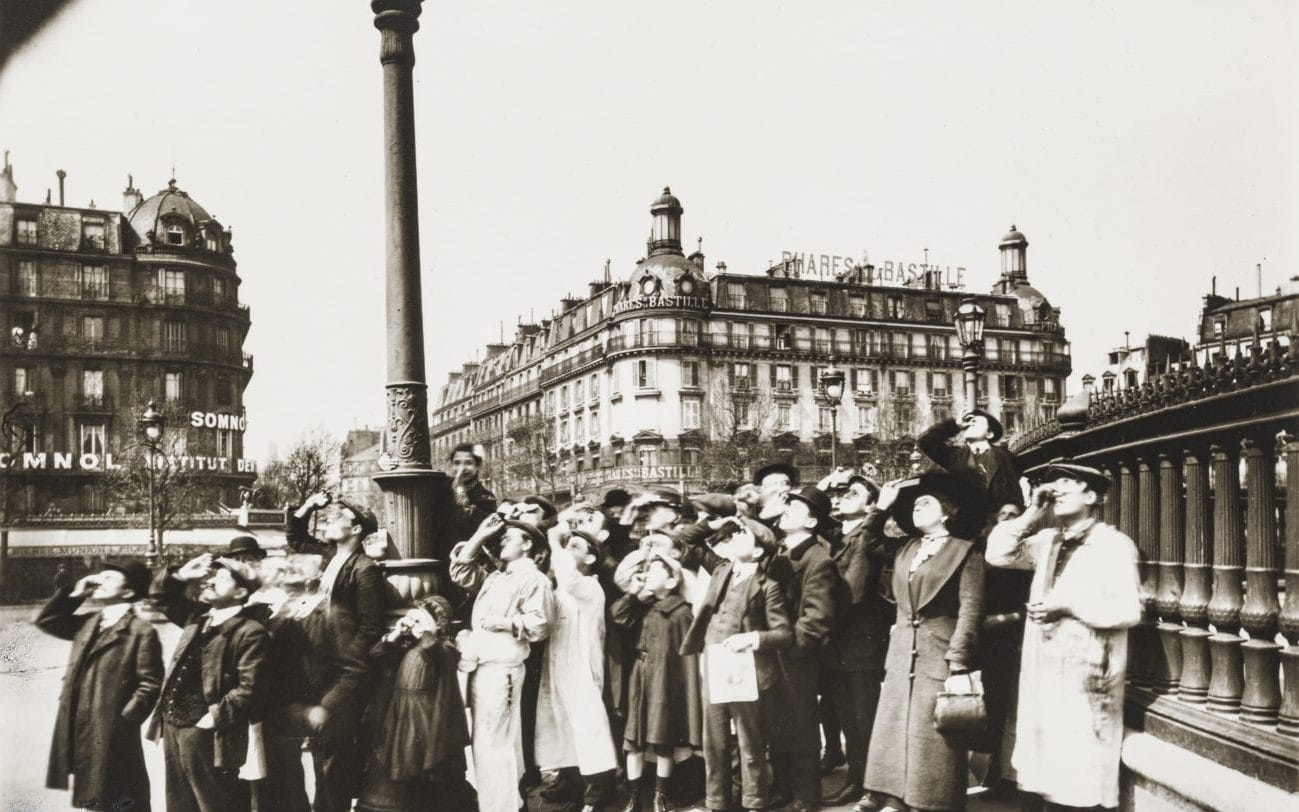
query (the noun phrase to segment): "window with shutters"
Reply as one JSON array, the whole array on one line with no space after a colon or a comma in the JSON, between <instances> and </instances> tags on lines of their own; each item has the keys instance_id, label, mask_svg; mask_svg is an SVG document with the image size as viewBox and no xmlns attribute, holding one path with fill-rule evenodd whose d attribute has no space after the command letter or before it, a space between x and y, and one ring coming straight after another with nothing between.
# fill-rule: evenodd
<instances>
[{"instance_id":1,"label":"window with shutters","mask_svg":"<svg viewBox=\"0 0 1299 812\"><path fill-rule=\"evenodd\" d=\"M168 402L176 402L181 400L183 394L182 379L182 374L179 372L169 372L164 374L164 399Z\"/></svg>"},{"instance_id":2,"label":"window with shutters","mask_svg":"<svg viewBox=\"0 0 1299 812\"><path fill-rule=\"evenodd\" d=\"M104 318L101 316L88 316L83 317L82 330L82 338L86 346L91 347L97 347L102 346L104 338Z\"/></svg>"},{"instance_id":3,"label":"window with shutters","mask_svg":"<svg viewBox=\"0 0 1299 812\"><path fill-rule=\"evenodd\" d=\"M892 378L893 394L896 397L909 397L912 393L912 372L904 370L894 370Z\"/></svg>"},{"instance_id":4,"label":"window with shutters","mask_svg":"<svg viewBox=\"0 0 1299 812\"><path fill-rule=\"evenodd\" d=\"M945 398L949 396L949 374L945 372L929 372L929 390L931 397L940 398Z\"/></svg>"},{"instance_id":5,"label":"window with shutters","mask_svg":"<svg viewBox=\"0 0 1299 812\"><path fill-rule=\"evenodd\" d=\"M186 326L183 321L175 320L168 320L163 322L163 347L166 352L183 352L186 347Z\"/></svg>"},{"instance_id":6,"label":"window with shutters","mask_svg":"<svg viewBox=\"0 0 1299 812\"><path fill-rule=\"evenodd\" d=\"M107 300L109 296L109 285L107 269L103 266L88 266L81 267L80 294L82 299L97 300Z\"/></svg>"},{"instance_id":7,"label":"window with shutters","mask_svg":"<svg viewBox=\"0 0 1299 812\"><path fill-rule=\"evenodd\" d=\"M656 384L655 363L654 359L641 359L636 362L636 384L638 389L654 389Z\"/></svg>"},{"instance_id":8,"label":"window with shutters","mask_svg":"<svg viewBox=\"0 0 1299 812\"><path fill-rule=\"evenodd\" d=\"M166 303L173 304L181 304L185 302L185 273L181 270L169 270L163 269L159 271L158 284L161 294L161 300Z\"/></svg>"},{"instance_id":9,"label":"window with shutters","mask_svg":"<svg viewBox=\"0 0 1299 812\"><path fill-rule=\"evenodd\" d=\"M700 365L698 361L681 361L682 387L697 388L701 386L700 379Z\"/></svg>"},{"instance_id":10,"label":"window with shutters","mask_svg":"<svg viewBox=\"0 0 1299 812\"><path fill-rule=\"evenodd\" d=\"M16 243L23 245L37 245L37 223L35 219L22 218L17 220L16 225Z\"/></svg>"},{"instance_id":11,"label":"window with shutters","mask_svg":"<svg viewBox=\"0 0 1299 812\"><path fill-rule=\"evenodd\" d=\"M733 389L738 390L746 390L750 389L752 385L751 366L748 362L734 362L731 367L731 381Z\"/></svg>"},{"instance_id":12,"label":"window with shutters","mask_svg":"<svg viewBox=\"0 0 1299 812\"><path fill-rule=\"evenodd\" d=\"M781 392L791 392L794 388L792 369L791 365L777 364L774 368L774 374L775 378L774 382L776 391Z\"/></svg>"},{"instance_id":13,"label":"window with shutters","mask_svg":"<svg viewBox=\"0 0 1299 812\"><path fill-rule=\"evenodd\" d=\"M681 402L681 426L682 430L701 429L701 401L696 398L684 398Z\"/></svg>"},{"instance_id":14,"label":"window with shutters","mask_svg":"<svg viewBox=\"0 0 1299 812\"><path fill-rule=\"evenodd\" d=\"M899 319L903 317L904 313L904 302L902 296L890 295L887 299L887 310L888 318L893 319Z\"/></svg>"},{"instance_id":15,"label":"window with shutters","mask_svg":"<svg viewBox=\"0 0 1299 812\"><path fill-rule=\"evenodd\" d=\"M39 296L39 285L35 263L31 261L19 261L17 271L17 282L16 293L21 296L34 297Z\"/></svg>"},{"instance_id":16,"label":"window with shutters","mask_svg":"<svg viewBox=\"0 0 1299 812\"><path fill-rule=\"evenodd\" d=\"M81 454L94 454L101 455L105 453L106 435L106 427L104 423L84 423L79 425L79 436Z\"/></svg>"}]
</instances>

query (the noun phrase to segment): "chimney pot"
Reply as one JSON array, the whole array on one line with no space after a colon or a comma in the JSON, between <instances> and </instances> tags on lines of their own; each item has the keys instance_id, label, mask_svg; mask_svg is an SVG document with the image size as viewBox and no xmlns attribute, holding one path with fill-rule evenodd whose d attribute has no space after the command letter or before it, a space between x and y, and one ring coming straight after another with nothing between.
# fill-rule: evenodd
<instances>
[{"instance_id":1,"label":"chimney pot","mask_svg":"<svg viewBox=\"0 0 1299 812\"><path fill-rule=\"evenodd\" d=\"M59 194L59 206L61 207L65 205L65 179L67 174L64 170L60 169L56 173L58 178Z\"/></svg>"}]
</instances>

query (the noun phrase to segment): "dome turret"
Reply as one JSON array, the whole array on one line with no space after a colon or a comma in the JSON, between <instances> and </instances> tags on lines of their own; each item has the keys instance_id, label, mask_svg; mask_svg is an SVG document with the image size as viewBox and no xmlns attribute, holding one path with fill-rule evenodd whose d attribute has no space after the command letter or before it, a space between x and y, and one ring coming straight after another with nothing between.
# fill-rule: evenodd
<instances>
[{"instance_id":1,"label":"dome turret","mask_svg":"<svg viewBox=\"0 0 1299 812\"><path fill-rule=\"evenodd\" d=\"M173 177L167 187L137 205L127 216L129 224L143 245L182 247L204 247L209 250L225 253L229 252L229 233L197 202L177 186Z\"/></svg>"},{"instance_id":2,"label":"dome turret","mask_svg":"<svg viewBox=\"0 0 1299 812\"><path fill-rule=\"evenodd\" d=\"M681 239L681 216L684 211L678 198L671 193L670 187L665 186L662 194L651 206L652 223L648 246L648 253L650 257L661 254L672 254L683 255Z\"/></svg>"}]
</instances>

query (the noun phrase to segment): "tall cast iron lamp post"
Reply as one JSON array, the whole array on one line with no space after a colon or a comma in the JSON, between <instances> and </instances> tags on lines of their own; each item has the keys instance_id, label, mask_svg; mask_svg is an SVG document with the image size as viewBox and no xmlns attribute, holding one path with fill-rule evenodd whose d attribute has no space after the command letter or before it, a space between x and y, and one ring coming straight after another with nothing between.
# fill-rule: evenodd
<instances>
[{"instance_id":1,"label":"tall cast iron lamp post","mask_svg":"<svg viewBox=\"0 0 1299 812\"><path fill-rule=\"evenodd\" d=\"M962 367L964 374L964 393L967 412L977 408L977 376L983 352L983 334L986 312L973 298L966 298L961 303L954 316L954 324L963 350Z\"/></svg>"},{"instance_id":2,"label":"tall cast iron lamp post","mask_svg":"<svg viewBox=\"0 0 1299 812\"><path fill-rule=\"evenodd\" d=\"M147 472L149 511L149 536L146 557L147 566L152 570L156 570L159 564L160 554L160 547L157 531L154 480L154 468L159 442L161 438L165 421L163 415L157 411L154 401L150 401L138 421L143 445L149 449Z\"/></svg>"},{"instance_id":3,"label":"tall cast iron lamp post","mask_svg":"<svg viewBox=\"0 0 1299 812\"><path fill-rule=\"evenodd\" d=\"M832 422L831 451L831 470L837 469L837 448L838 436L837 417L842 398L845 379L845 373L835 366L835 359L831 358L829 367L822 371L820 378L820 384L830 405Z\"/></svg>"}]
</instances>

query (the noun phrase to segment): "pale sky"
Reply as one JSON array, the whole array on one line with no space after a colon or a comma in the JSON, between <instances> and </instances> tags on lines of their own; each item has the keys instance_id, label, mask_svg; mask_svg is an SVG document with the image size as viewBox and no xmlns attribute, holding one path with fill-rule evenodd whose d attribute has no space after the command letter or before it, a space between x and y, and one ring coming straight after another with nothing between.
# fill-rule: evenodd
<instances>
[{"instance_id":1,"label":"pale sky","mask_svg":"<svg viewBox=\"0 0 1299 812\"><path fill-rule=\"evenodd\" d=\"M760 273L783 249L911 261L965 266L969 287L985 292L999 276L997 242L1013 221L1029 238L1029 280L1061 308L1076 367L1069 389L1130 331L1193 337L1201 298L1216 273L1220 290L1256 294L1255 263L1269 292L1299 270L1299 11L1289 2L942 3L594 2L516 3L426 2L416 45L416 106L428 370L431 400L447 374L530 311L545 317L565 292L582 293L610 257L616 278L628 276L644 250L649 204L666 184L683 200L686 250L701 236L709 267L724 260L732 272ZM128 172L147 196L165 186L174 162L179 185L234 231L235 254L254 325L244 348L256 355L256 370L246 394L248 456L287 446L307 426L337 431L383 420L384 349L381 72L372 14L366 0L78 1L30 42L0 74L0 148L10 149L21 200L40 201L65 168L69 204L119 209Z\"/></svg>"}]
</instances>

